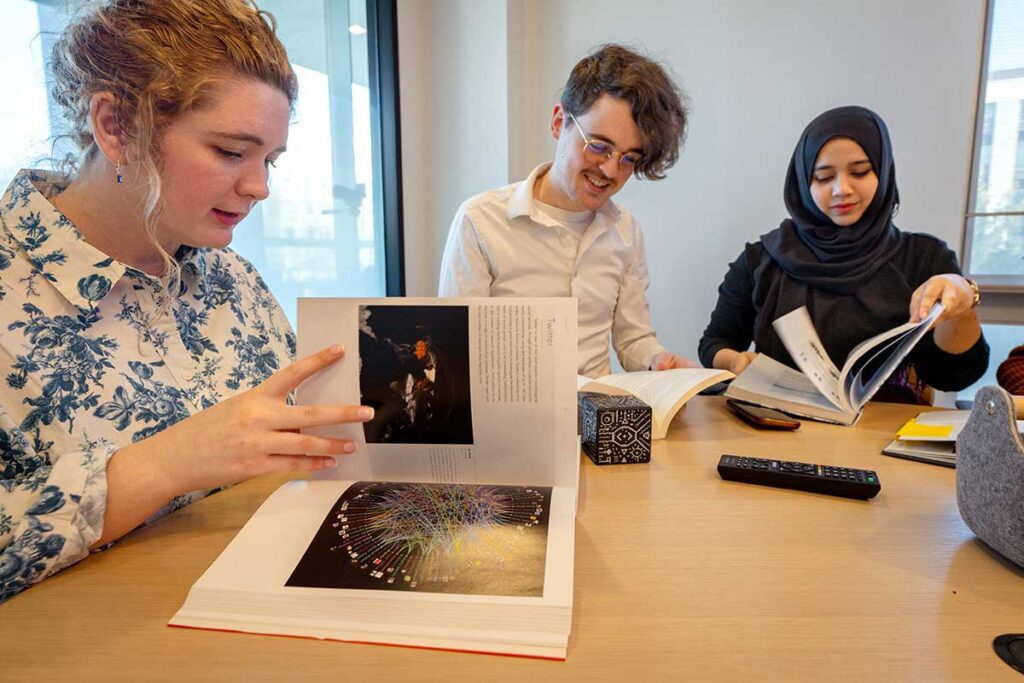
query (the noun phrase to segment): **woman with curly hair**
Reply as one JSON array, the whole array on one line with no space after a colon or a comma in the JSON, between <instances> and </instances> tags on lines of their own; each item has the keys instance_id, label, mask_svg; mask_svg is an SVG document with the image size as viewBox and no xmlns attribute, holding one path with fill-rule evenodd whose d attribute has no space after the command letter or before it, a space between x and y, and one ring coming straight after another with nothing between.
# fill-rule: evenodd
<instances>
[{"instance_id":1,"label":"woman with curly hair","mask_svg":"<svg viewBox=\"0 0 1024 683\"><path fill-rule=\"evenodd\" d=\"M280 307L250 263L228 248L235 227L268 193L268 172L286 145L289 120L297 94L296 79L271 17L246 0L106 0L89 4L69 25L52 50L53 98L64 110L80 153L67 172L21 171L0 201L0 439L0 601L114 541L142 523L228 485L265 473L320 470L333 465L333 456L354 451L352 442L299 434L300 427L369 420L371 409L357 406L288 406L287 396L304 379L339 359L344 351L336 346L294 363L295 337Z\"/></svg>"}]
</instances>

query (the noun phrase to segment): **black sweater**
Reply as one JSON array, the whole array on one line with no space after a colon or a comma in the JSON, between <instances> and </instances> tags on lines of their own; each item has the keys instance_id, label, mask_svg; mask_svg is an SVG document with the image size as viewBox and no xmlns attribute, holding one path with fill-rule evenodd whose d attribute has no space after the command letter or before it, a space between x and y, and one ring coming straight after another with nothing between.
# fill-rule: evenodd
<instances>
[{"instance_id":1,"label":"black sweater","mask_svg":"<svg viewBox=\"0 0 1024 683\"><path fill-rule=\"evenodd\" d=\"M771 325L773 319L805 304L827 352L837 367L841 367L850 351L863 340L908 321L911 293L931 276L948 273L960 274L955 255L943 241L929 235L900 232L898 250L863 291L847 295L798 285L767 254L760 242L747 244L743 253L731 264L719 291L719 299L698 346L699 359L708 368L717 352L725 348L745 352L754 341L755 350L794 367L794 363ZM959 354L950 354L938 348L930 331L914 349L906 362L912 365L920 381L939 390L953 391L965 388L979 379L988 367L989 347L983 336L968 350Z\"/></svg>"}]
</instances>

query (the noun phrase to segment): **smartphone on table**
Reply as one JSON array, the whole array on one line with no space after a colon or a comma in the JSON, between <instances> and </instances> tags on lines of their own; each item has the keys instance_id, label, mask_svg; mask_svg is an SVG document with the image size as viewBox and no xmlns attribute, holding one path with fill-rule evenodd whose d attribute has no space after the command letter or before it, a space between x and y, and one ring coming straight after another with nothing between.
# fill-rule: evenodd
<instances>
[{"instance_id":1,"label":"smartphone on table","mask_svg":"<svg viewBox=\"0 0 1024 683\"><path fill-rule=\"evenodd\" d=\"M755 427L763 429L788 430L797 430L800 426L800 422L788 415L779 411L730 399L726 399L726 405L741 419Z\"/></svg>"}]
</instances>

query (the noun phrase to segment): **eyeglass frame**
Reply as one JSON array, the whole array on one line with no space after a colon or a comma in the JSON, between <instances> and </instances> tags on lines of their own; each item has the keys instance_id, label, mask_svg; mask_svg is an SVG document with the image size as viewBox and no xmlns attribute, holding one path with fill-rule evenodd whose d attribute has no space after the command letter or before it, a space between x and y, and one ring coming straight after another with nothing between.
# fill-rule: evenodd
<instances>
[{"instance_id":1,"label":"eyeglass frame","mask_svg":"<svg viewBox=\"0 0 1024 683\"><path fill-rule=\"evenodd\" d=\"M629 170L631 173L643 159L643 153L629 150L623 152L618 150L609 142L602 140L592 138L582 127L571 112L566 112L566 114L576 127L584 143L584 152L589 153L595 157L604 157L605 162L618 155L619 160L617 165L619 169ZM603 145L610 148L607 153L598 152L592 149L593 144ZM631 163L623 164L623 160L627 158L627 155L636 159Z\"/></svg>"}]
</instances>

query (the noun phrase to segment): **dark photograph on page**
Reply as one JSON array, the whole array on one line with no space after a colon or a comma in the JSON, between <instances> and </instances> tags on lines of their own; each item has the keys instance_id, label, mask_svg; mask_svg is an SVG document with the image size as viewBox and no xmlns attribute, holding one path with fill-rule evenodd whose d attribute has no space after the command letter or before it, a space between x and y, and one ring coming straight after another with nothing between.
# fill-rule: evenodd
<instances>
[{"instance_id":1,"label":"dark photograph on page","mask_svg":"<svg viewBox=\"0 0 1024 683\"><path fill-rule=\"evenodd\" d=\"M469 352L469 315L467 306L360 305L359 355L361 402L375 409L374 419L363 425L367 443L473 444Z\"/></svg>"}]
</instances>

